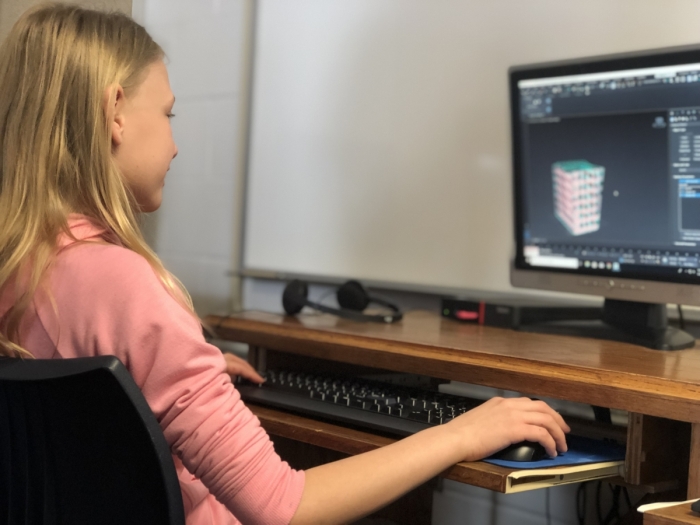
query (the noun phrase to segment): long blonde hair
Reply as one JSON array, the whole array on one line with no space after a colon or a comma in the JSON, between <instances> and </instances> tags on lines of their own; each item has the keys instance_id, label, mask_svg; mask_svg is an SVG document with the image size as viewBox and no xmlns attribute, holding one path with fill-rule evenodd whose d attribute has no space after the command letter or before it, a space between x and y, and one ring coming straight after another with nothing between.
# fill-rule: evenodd
<instances>
[{"instance_id":1,"label":"long blonde hair","mask_svg":"<svg viewBox=\"0 0 700 525\"><path fill-rule=\"evenodd\" d=\"M48 4L30 10L19 19L0 47L0 291L22 280L22 285L11 308L0 321L0 356L30 356L20 343L20 322L55 255L57 239L62 232L70 236L67 218L70 213L83 214L112 232L125 247L143 256L154 269L170 293L193 313L191 300L179 282L170 274L144 240L138 222L138 208L112 157L111 138L104 107L108 87L119 83L128 97L143 81L148 67L165 56L143 27L121 13L106 13L63 4Z\"/></svg>"}]
</instances>

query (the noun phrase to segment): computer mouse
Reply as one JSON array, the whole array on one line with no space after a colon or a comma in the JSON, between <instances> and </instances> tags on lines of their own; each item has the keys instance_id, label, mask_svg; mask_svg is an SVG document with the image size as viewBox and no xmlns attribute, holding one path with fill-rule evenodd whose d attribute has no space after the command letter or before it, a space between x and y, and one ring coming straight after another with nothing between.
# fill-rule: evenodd
<instances>
[{"instance_id":1,"label":"computer mouse","mask_svg":"<svg viewBox=\"0 0 700 525\"><path fill-rule=\"evenodd\" d=\"M531 462L540 460L549 457L544 447L540 444L536 442L523 441L511 445L492 455L491 458L507 461L524 462Z\"/></svg>"}]
</instances>

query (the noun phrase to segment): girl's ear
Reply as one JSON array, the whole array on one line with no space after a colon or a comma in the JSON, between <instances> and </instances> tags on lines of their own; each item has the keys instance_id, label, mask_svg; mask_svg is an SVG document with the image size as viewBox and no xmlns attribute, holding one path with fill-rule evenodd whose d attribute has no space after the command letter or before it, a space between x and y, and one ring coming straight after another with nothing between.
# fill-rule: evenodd
<instances>
[{"instance_id":1,"label":"girl's ear","mask_svg":"<svg viewBox=\"0 0 700 525\"><path fill-rule=\"evenodd\" d=\"M123 141L124 127L125 122L124 113L124 108L126 101L123 87L118 84L113 84L106 88L103 99L103 106L105 113L111 136L112 146L117 147L121 145Z\"/></svg>"}]
</instances>

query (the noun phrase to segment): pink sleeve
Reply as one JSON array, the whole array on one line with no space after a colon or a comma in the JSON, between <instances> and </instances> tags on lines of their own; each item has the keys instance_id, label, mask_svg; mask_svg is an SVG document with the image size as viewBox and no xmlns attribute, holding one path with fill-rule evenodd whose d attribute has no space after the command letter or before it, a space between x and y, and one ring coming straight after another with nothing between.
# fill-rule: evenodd
<instances>
[{"instance_id":1,"label":"pink sleeve","mask_svg":"<svg viewBox=\"0 0 700 525\"><path fill-rule=\"evenodd\" d=\"M58 309L58 322L49 320L52 316L45 308L40 317L62 356L113 354L119 357L131 373L158 419L173 453L180 457L186 468L203 482L210 492L244 523L284 524L290 521L299 503L304 483L304 472L294 470L275 453L271 442L254 415L245 407L225 370L225 362L219 349L205 342L198 322L168 294L147 262L140 256L122 247L100 244L83 244L70 247L60 254L51 275L51 287Z\"/></svg>"}]
</instances>

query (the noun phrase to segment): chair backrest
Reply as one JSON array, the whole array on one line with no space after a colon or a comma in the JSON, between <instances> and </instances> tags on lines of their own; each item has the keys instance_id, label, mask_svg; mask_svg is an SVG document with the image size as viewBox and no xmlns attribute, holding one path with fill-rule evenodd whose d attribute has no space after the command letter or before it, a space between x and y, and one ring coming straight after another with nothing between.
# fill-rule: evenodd
<instances>
[{"instance_id":1,"label":"chair backrest","mask_svg":"<svg viewBox=\"0 0 700 525\"><path fill-rule=\"evenodd\" d=\"M40 360L0 358L0 524L14 525L141 524L185 525L180 487L170 451L159 425L142 394L127 370L115 356L101 356L89 358Z\"/></svg>"}]
</instances>

